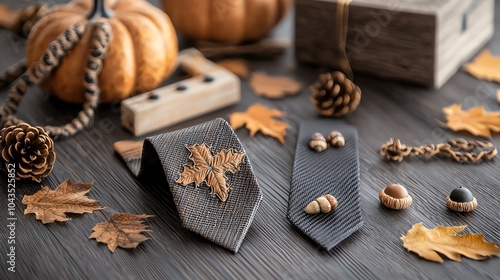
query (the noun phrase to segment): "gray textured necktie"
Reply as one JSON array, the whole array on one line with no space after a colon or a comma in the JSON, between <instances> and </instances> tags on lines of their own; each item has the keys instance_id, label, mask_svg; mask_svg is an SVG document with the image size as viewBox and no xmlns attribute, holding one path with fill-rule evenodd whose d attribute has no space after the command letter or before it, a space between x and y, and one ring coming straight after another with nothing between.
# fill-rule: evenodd
<instances>
[{"instance_id":1,"label":"gray textured necktie","mask_svg":"<svg viewBox=\"0 0 500 280\"><path fill-rule=\"evenodd\" d=\"M297 145L289 200L288 217L291 222L314 241L328 251L363 226L359 188L360 183L359 170L358 139L356 128L339 121L325 120L301 121ZM313 132L319 132L326 135L333 130L339 131L345 136L346 144L343 148L329 148L324 152L316 153L307 146ZM337 198L338 205L335 211L325 214L305 214L304 209L308 203L325 194L331 194Z\"/></svg>"},{"instance_id":2,"label":"gray textured necktie","mask_svg":"<svg viewBox=\"0 0 500 280\"><path fill-rule=\"evenodd\" d=\"M234 173L225 173L226 183L230 188L226 201L222 201L203 183L196 188L193 183L183 187L176 182L183 171L184 165L193 165L187 146L206 144L211 150L211 154L215 155L223 150L232 150L244 153L244 150L234 132L227 122L221 118L195 126L147 138L142 147L142 142L130 141L121 141L114 144L115 150L121 155L128 167L134 175L139 177L154 176L164 176L173 195L173 199L184 227L233 252L237 252L249 228L262 198L261 192L247 156L245 156L239 166L239 170Z\"/></svg>"}]
</instances>

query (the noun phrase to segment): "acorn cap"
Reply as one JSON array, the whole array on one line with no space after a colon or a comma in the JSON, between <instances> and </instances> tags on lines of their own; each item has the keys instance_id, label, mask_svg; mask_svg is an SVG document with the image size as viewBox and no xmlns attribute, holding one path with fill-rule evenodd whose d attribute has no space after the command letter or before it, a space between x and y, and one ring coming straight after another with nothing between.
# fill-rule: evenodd
<instances>
[{"instance_id":1,"label":"acorn cap","mask_svg":"<svg viewBox=\"0 0 500 280\"><path fill-rule=\"evenodd\" d=\"M402 185L396 184L391 184L386 187L379 192L379 198L382 204L389 208L397 210L401 210L409 207L412 203L412 197L408 193L406 189Z\"/></svg>"},{"instance_id":2,"label":"acorn cap","mask_svg":"<svg viewBox=\"0 0 500 280\"><path fill-rule=\"evenodd\" d=\"M446 199L446 203L447 207L454 211L461 212L468 212L472 211L477 208L477 206L478 204L476 199L474 197L472 201L468 202L456 202L450 199L450 197L449 195Z\"/></svg>"}]
</instances>

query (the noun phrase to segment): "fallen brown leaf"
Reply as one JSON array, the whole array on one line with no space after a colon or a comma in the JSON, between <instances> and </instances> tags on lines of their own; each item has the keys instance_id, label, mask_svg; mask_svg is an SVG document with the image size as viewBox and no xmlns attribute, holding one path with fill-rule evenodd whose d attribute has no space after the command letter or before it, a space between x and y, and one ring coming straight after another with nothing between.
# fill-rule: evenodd
<instances>
[{"instance_id":1,"label":"fallen brown leaf","mask_svg":"<svg viewBox=\"0 0 500 280\"><path fill-rule=\"evenodd\" d=\"M244 158L245 154L236 152L232 150L222 150L213 157L210 147L203 143L202 145L197 144L186 147L191 153L189 159L193 162L193 166L185 165L183 170L176 183L186 186L191 183L195 182L195 187L197 187L204 182L211 188L211 193L216 194L219 199L223 202L227 200L229 189L226 185L227 176L225 176L225 172L230 172L234 173L239 170L239 165Z\"/></svg>"},{"instance_id":2,"label":"fallen brown leaf","mask_svg":"<svg viewBox=\"0 0 500 280\"><path fill-rule=\"evenodd\" d=\"M146 232L151 232L146 225L143 224L143 219L149 218L154 216L145 214L137 215L125 213L118 214L112 214L110 220L106 222L102 222L93 227L93 232L89 237L90 239L94 238L98 242L105 243L111 252L115 251L116 247L127 248L136 248L141 243L149 239L141 233Z\"/></svg>"},{"instance_id":3,"label":"fallen brown leaf","mask_svg":"<svg viewBox=\"0 0 500 280\"><path fill-rule=\"evenodd\" d=\"M22 203L28 205L23 214L36 213L36 220L41 220L44 224L56 221L63 222L70 219L64 213L75 213L80 214L87 213L91 213L96 210L104 209L96 200L92 200L88 196L84 195L89 192L92 186L92 183L74 183L69 179L67 179L54 190L51 190L47 185L33 195L24 196Z\"/></svg>"},{"instance_id":4,"label":"fallen brown leaf","mask_svg":"<svg viewBox=\"0 0 500 280\"><path fill-rule=\"evenodd\" d=\"M250 85L253 90L257 95L266 97L270 99L279 99L284 97L288 95L296 95L301 91L302 85L294 80L287 77L277 76L268 76L267 74L260 72L254 72L250 80Z\"/></svg>"},{"instance_id":5,"label":"fallen brown leaf","mask_svg":"<svg viewBox=\"0 0 500 280\"><path fill-rule=\"evenodd\" d=\"M455 131L460 131L464 130L473 134L473 135L491 138L491 131L496 132L500 132L500 112L492 112L486 113L483 106L474 107L466 111L462 111L462 104L455 104L450 106L443 108L443 112L445 113L447 122L445 126Z\"/></svg>"},{"instance_id":6,"label":"fallen brown leaf","mask_svg":"<svg viewBox=\"0 0 500 280\"><path fill-rule=\"evenodd\" d=\"M264 134L276 138L283 144L285 143L284 137L286 134L287 124L273 118L274 117L280 117L285 115L285 113L275 109L271 109L260 104L254 104L248 108L246 112L234 113L229 116L231 125L233 129L237 129L246 124L246 127L249 131L252 138L256 132L260 131Z\"/></svg>"},{"instance_id":7,"label":"fallen brown leaf","mask_svg":"<svg viewBox=\"0 0 500 280\"><path fill-rule=\"evenodd\" d=\"M113 147L115 151L123 160L129 169L135 176L139 173L140 169L142 155L142 151L144 143L144 141L140 141L122 140L123 141L118 141L113 144Z\"/></svg>"},{"instance_id":8,"label":"fallen brown leaf","mask_svg":"<svg viewBox=\"0 0 500 280\"><path fill-rule=\"evenodd\" d=\"M500 56L492 56L491 52L486 49L474 59L474 61L466 65L465 69L468 73L477 78L495 82L500 83Z\"/></svg>"},{"instance_id":9,"label":"fallen brown leaf","mask_svg":"<svg viewBox=\"0 0 500 280\"><path fill-rule=\"evenodd\" d=\"M0 26L1 28L10 29L14 28L17 25L20 20L22 15L22 11L20 10L15 10L11 9L8 5L2 4L0 4Z\"/></svg>"},{"instance_id":10,"label":"fallen brown leaf","mask_svg":"<svg viewBox=\"0 0 500 280\"><path fill-rule=\"evenodd\" d=\"M433 229L428 229L423 226L421 222L413 226L408 232L406 236L401 237L404 247L409 251L416 253L421 257L430 261L442 263L443 260L439 253L454 261L461 261L461 255L476 260L482 260L488 257L500 254L500 248L496 246L494 242L487 242L483 240L484 235L471 233L464 235L456 235L468 226L447 227L439 226Z\"/></svg>"},{"instance_id":11,"label":"fallen brown leaf","mask_svg":"<svg viewBox=\"0 0 500 280\"><path fill-rule=\"evenodd\" d=\"M227 69L228 70L241 78L245 78L247 77L249 73L249 69L248 62L244 59L227 59L219 61L218 60L217 64Z\"/></svg>"}]
</instances>

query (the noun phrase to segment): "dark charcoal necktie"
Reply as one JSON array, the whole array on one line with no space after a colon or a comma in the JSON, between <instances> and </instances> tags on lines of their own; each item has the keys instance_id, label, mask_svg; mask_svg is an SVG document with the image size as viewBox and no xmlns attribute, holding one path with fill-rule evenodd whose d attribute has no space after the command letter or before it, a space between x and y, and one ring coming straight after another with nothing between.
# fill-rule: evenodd
<instances>
[{"instance_id":1,"label":"dark charcoal necktie","mask_svg":"<svg viewBox=\"0 0 500 280\"><path fill-rule=\"evenodd\" d=\"M237 252L251 224L260 202L263 198L247 156L245 156L239 166L239 170L234 173L226 173L226 185L230 187L226 202L221 201L216 195L212 194L210 188L204 183L195 188L193 183L183 187L176 182L183 171L184 165L194 165L189 158L191 154L187 146L206 144L214 155L224 150L232 150L244 153L244 150L234 132L225 120L217 119L212 121L195 126L147 138L142 148L142 142L130 141L122 141L115 143L114 148L121 155L128 167L134 175L139 177L154 176L164 176L173 195L173 199L184 227L233 252Z\"/></svg>"},{"instance_id":2,"label":"dark charcoal necktie","mask_svg":"<svg viewBox=\"0 0 500 280\"><path fill-rule=\"evenodd\" d=\"M362 227L363 223L360 199L359 187L360 183L359 168L358 141L357 130L353 127L339 121L325 120L301 121L297 145L289 200L288 217L293 224L323 248L328 251ZM326 151L319 153L314 152L308 147L308 143L313 133L319 132L326 136L333 130L339 131L344 135L346 143L344 147L338 148L329 147ZM330 194L336 197L338 202L337 210L326 214L305 214L304 209L308 203L325 194Z\"/></svg>"}]
</instances>

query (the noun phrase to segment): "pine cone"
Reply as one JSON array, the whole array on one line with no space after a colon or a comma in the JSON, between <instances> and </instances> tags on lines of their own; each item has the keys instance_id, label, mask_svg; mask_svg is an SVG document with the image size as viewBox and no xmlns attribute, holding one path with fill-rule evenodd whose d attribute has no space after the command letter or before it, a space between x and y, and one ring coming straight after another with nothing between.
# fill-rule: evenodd
<instances>
[{"instance_id":1,"label":"pine cone","mask_svg":"<svg viewBox=\"0 0 500 280\"><path fill-rule=\"evenodd\" d=\"M339 118L355 110L358 106L361 99L361 89L357 86L341 72L336 71L336 72L321 74L317 82L311 86L311 100L317 109L321 116L325 116Z\"/></svg>"},{"instance_id":2,"label":"pine cone","mask_svg":"<svg viewBox=\"0 0 500 280\"><path fill-rule=\"evenodd\" d=\"M54 146L53 141L41 127L33 127L25 123L4 128L0 132L0 149L1 153L0 162L0 169L6 172L9 168L8 164L15 164L16 180L25 179L29 179L38 182L49 175L53 168L56 156L54 152Z\"/></svg>"}]
</instances>

